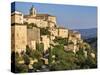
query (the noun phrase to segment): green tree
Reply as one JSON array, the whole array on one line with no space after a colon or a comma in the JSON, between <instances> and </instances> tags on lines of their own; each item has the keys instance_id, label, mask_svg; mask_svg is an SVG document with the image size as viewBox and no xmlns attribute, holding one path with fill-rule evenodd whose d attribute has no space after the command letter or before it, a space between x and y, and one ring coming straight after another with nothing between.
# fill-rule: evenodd
<instances>
[{"instance_id":1,"label":"green tree","mask_svg":"<svg viewBox=\"0 0 100 75\"><path fill-rule=\"evenodd\" d=\"M15 66L15 73L22 73L26 72L27 74L28 70L28 66L24 64L20 64L16 63Z\"/></svg>"},{"instance_id":2,"label":"green tree","mask_svg":"<svg viewBox=\"0 0 100 75\"><path fill-rule=\"evenodd\" d=\"M40 28L40 35L50 35L50 30L49 32L48 28Z\"/></svg>"},{"instance_id":3,"label":"green tree","mask_svg":"<svg viewBox=\"0 0 100 75\"><path fill-rule=\"evenodd\" d=\"M86 60L86 58L82 49L81 49L77 52L76 53L77 60L74 62L81 67L79 68L83 68L84 64Z\"/></svg>"},{"instance_id":4,"label":"green tree","mask_svg":"<svg viewBox=\"0 0 100 75\"><path fill-rule=\"evenodd\" d=\"M42 56L41 51L40 53L37 49L36 51L31 51L30 57L33 59L40 59Z\"/></svg>"},{"instance_id":5,"label":"green tree","mask_svg":"<svg viewBox=\"0 0 100 75\"><path fill-rule=\"evenodd\" d=\"M29 56L31 56L32 51L27 44L26 49L26 54Z\"/></svg>"},{"instance_id":6,"label":"green tree","mask_svg":"<svg viewBox=\"0 0 100 75\"><path fill-rule=\"evenodd\" d=\"M26 50L26 55L28 55L28 57L32 57L34 59L40 59L42 56L43 48L43 44L41 43L42 44L37 44L36 49L38 50L34 50L30 49L27 45Z\"/></svg>"},{"instance_id":7,"label":"green tree","mask_svg":"<svg viewBox=\"0 0 100 75\"><path fill-rule=\"evenodd\" d=\"M42 43L37 43L36 48L37 51L38 49L39 53L40 51L42 55L43 54L44 46L44 44Z\"/></svg>"},{"instance_id":8,"label":"green tree","mask_svg":"<svg viewBox=\"0 0 100 75\"><path fill-rule=\"evenodd\" d=\"M27 25L27 28L31 28L36 27L38 26L34 23L31 23Z\"/></svg>"},{"instance_id":9,"label":"green tree","mask_svg":"<svg viewBox=\"0 0 100 75\"><path fill-rule=\"evenodd\" d=\"M86 66L88 66L88 68L97 68L97 58L92 58L90 54L88 54L87 58L84 64Z\"/></svg>"},{"instance_id":10,"label":"green tree","mask_svg":"<svg viewBox=\"0 0 100 75\"><path fill-rule=\"evenodd\" d=\"M67 45L68 43L68 42L67 38L56 37L54 40L54 42L58 42L60 44Z\"/></svg>"},{"instance_id":11,"label":"green tree","mask_svg":"<svg viewBox=\"0 0 100 75\"><path fill-rule=\"evenodd\" d=\"M42 69L43 61L41 60L37 60L39 61L33 64L33 68L36 72L36 70L41 70Z\"/></svg>"},{"instance_id":12,"label":"green tree","mask_svg":"<svg viewBox=\"0 0 100 75\"><path fill-rule=\"evenodd\" d=\"M65 52L63 46L64 45L58 45L54 47L52 51L52 54L55 55L55 63L51 63L50 71L51 70L67 70L80 68L76 65L75 60L76 62L76 59L75 54L72 52Z\"/></svg>"},{"instance_id":13,"label":"green tree","mask_svg":"<svg viewBox=\"0 0 100 75\"><path fill-rule=\"evenodd\" d=\"M19 64L19 61L24 59L23 58L22 56L18 56L20 55L16 52L17 53L14 52L13 51L11 57L12 57L11 61L12 59L12 65L11 63L12 67L12 72L19 73L29 72L28 71L28 66L25 64Z\"/></svg>"},{"instance_id":14,"label":"green tree","mask_svg":"<svg viewBox=\"0 0 100 75\"><path fill-rule=\"evenodd\" d=\"M24 54L23 57L25 64L28 65L30 64L30 58L29 60L30 57L26 54Z\"/></svg>"}]
</instances>

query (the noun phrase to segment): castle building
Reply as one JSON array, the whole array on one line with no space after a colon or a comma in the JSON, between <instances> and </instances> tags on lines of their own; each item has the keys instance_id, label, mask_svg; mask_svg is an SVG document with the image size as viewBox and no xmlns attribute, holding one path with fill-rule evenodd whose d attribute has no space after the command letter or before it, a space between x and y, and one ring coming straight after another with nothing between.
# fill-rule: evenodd
<instances>
[{"instance_id":1,"label":"castle building","mask_svg":"<svg viewBox=\"0 0 100 75\"><path fill-rule=\"evenodd\" d=\"M23 14L20 12L15 11L15 13L14 11L11 15L11 45L12 43L11 47L12 51L18 52L19 53L23 51L26 51L27 39L27 26L23 24Z\"/></svg>"},{"instance_id":2,"label":"castle building","mask_svg":"<svg viewBox=\"0 0 100 75\"><path fill-rule=\"evenodd\" d=\"M43 28L50 27L54 27L56 24L56 17L48 14L38 14L37 15L36 10L32 5L32 8L30 10L30 14L22 16L24 17L23 23L24 22L25 24L27 21L28 24L33 23L37 25L37 27Z\"/></svg>"},{"instance_id":3,"label":"castle building","mask_svg":"<svg viewBox=\"0 0 100 75\"><path fill-rule=\"evenodd\" d=\"M77 42L81 40L81 35L80 33L75 31L71 31L68 29L61 27L57 27L56 18L57 17L47 14L41 14L37 13L36 9L35 9L33 5L30 10L30 13L26 15L23 14L23 13L16 11L11 13L11 45L12 43L11 47L12 51L18 52L19 53L23 51L24 51L25 53L27 44L32 50L36 50L36 43L43 43L44 45L44 52L46 52L50 46L50 43L54 41L53 40L55 39L55 37L67 38L69 42L70 41L74 43L73 44L69 44L67 47L68 49L66 50L73 50L75 52L77 50L78 50ZM48 28L49 32L50 30L50 34L49 36L47 35L40 35L40 28Z\"/></svg>"},{"instance_id":4,"label":"castle building","mask_svg":"<svg viewBox=\"0 0 100 75\"><path fill-rule=\"evenodd\" d=\"M68 38L68 29L64 29L66 28L59 27L58 30L58 36L64 38Z\"/></svg>"}]
</instances>

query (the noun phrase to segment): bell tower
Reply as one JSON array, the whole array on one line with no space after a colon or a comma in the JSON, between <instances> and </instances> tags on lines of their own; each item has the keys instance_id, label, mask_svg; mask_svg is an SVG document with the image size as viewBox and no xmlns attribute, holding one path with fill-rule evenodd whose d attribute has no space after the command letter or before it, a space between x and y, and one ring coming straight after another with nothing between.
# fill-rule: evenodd
<instances>
[{"instance_id":1,"label":"bell tower","mask_svg":"<svg viewBox=\"0 0 100 75\"><path fill-rule=\"evenodd\" d=\"M32 6L30 10L30 14L32 17L36 17L36 10L32 4Z\"/></svg>"}]
</instances>

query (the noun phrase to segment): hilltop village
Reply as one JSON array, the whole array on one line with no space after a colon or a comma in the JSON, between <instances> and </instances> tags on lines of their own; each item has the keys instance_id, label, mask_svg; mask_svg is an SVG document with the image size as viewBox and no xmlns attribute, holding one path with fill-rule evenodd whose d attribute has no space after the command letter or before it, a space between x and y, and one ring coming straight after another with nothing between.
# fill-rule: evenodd
<instances>
[{"instance_id":1,"label":"hilltop village","mask_svg":"<svg viewBox=\"0 0 100 75\"><path fill-rule=\"evenodd\" d=\"M26 14L26 15L21 12L17 11L12 12L11 15L11 48L12 52L13 52L17 53L21 55L23 53L21 52L26 52L27 48L28 48L33 51L36 51L42 44L43 48L42 49L44 56L41 57L41 59L45 61L45 64L49 64L48 61L49 61L47 57L49 52L50 52L50 48L51 49L53 50L54 47L58 45L61 45L62 46L64 51L67 52L71 52L75 53L81 49L81 48L84 49L84 54L86 58L87 56L87 51L85 50L88 46L89 49L90 47L87 43L82 40L81 35L79 32L62 27L61 26L57 24L56 18L57 17L49 14L43 14L37 13L37 10L33 7L35 6L32 6L29 12L29 14ZM30 58L31 61L29 65L30 68L34 68L30 65L33 64L34 62L38 62L38 60L36 59L33 60ZM94 59L95 58L95 54L93 53L91 53L91 55ZM18 62L21 64L26 62L22 60ZM54 58L57 56L53 55L51 56Z\"/></svg>"},{"instance_id":2,"label":"hilltop village","mask_svg":"<svg viewBox=\"0 0 100 75\"><path fill-rule=\"evenodd\" d=\"M70 30L63 27L59 27L57 24L56 19L56 17L48 14L39 14L37 13L35 8L33 6L30 10L30 14L26 15L23 14L23 13L16 11L11 14L11 17L12 21L11 19L12 23L11 21L12 27L11 25L12 32L11 30L12 34L12 50L16 50L14 51L20 53L21 51L25 51L26 49L26 45L28 45L32 50L36 50L36 43L43 43L44 45L44 52L46 52L50 46L50 43L55 45L56 44L58 43L54 43L54 41L53 40L58 37L64 38L71 44L65 45L64 44L65 50L66 50L75 52L79 50L79 45L78 47L77 43L82 43L83 40L81 38L81 34L79 32ZM47 31L50 33L46 34L42 34L41 29L46 29L44 30L48 29ZM15 42L13 41L14 39L15 41Z\"/></svg>"}]
</instances>

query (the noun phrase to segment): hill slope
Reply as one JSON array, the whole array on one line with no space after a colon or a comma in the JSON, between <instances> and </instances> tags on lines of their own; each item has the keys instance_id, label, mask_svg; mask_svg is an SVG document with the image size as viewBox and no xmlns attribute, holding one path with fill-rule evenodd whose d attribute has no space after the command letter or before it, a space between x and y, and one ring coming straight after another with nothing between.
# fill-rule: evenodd
<instances>
[{"instance_id":1,"label":"hill slope","mask_svg":"<svg viewBox=\"0 0 100 75\"><path fill-rule=\"evenodd\" d=\"M89 29L75 29L75 30L80 32L81 34L83 39L87 39L97 37L97 28L91 28Z\"/></svg>"}]
</instances>

